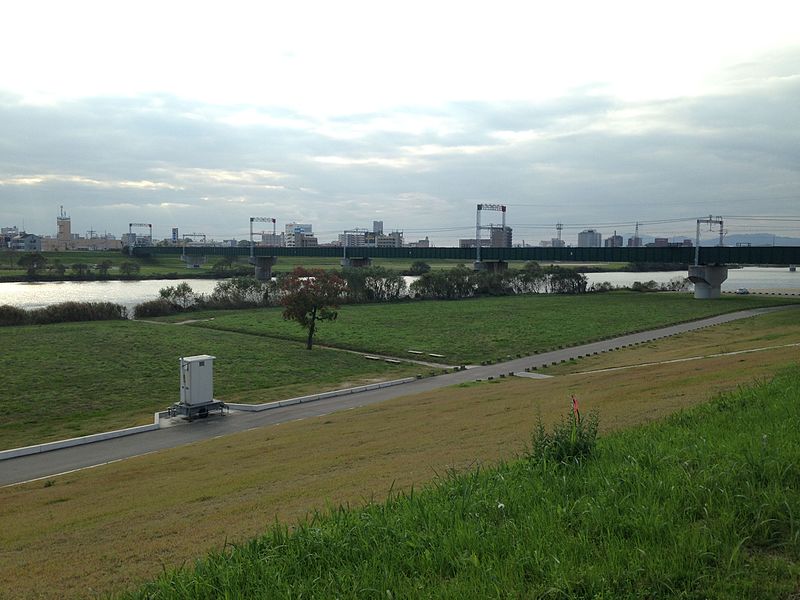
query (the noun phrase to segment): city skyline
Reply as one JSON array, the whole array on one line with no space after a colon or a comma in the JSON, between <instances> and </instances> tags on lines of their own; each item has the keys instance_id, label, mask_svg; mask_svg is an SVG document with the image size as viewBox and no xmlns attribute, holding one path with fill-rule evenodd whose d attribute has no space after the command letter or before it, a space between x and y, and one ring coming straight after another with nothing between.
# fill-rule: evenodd
<instances>
[{"instance_id":1,"label":"city skyline","mask_svg":"<svg viewBox=\"0 0 800 600\"><path fill-rule=\"evenodd\" d=\"M321 242L377 219L406 233L406 239L429 236L436 245L457 245L460 238L473 237L476 203L506 203L515 240L533 244L555 236L555 223L565 223L564 238L575 239L582 228L630 235L635 221L655 224L644 235L693 238L696 217L712 214L728 219L737 232L799 236L797 222L735 221L736 216L791 216L799 214L800 50L795 29L800 9L789 2L767 2L756 9L747 3L670 4L667 9L626 2L541 8L510 2L493 4L491 11L475 5L444 2L433 7L412 2L388 15L368 3L258 8L234 1L222 14L203 4L128 4L126 11L97 2L36 3L0 8L6 23L16 23L0 41L5 56L14 56L0 78L0 224L52 235L59 205L68 209L76 232L107 231L119 237L131 222L154 223L156 238L169 237L172 226L218 239L247 237L250 216L313 224Z\"/></svg>"}]
</instances>

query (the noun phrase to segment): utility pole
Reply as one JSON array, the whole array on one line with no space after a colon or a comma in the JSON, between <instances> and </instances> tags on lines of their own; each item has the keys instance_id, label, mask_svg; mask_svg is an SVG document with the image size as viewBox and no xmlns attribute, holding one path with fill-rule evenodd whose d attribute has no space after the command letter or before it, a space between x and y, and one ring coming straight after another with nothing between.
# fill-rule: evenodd
<instances>
[{"instance_id":1,"label":"utility pole","mask_svg":"<svg viewBox=\"0 0 800 600\"><path fill-rule=\"evenodd\" d=\"M714 224L719 225L719 246L723 246L723 241L724 233L722 216L718 216L715 218L711 215L707 218L698 218L697 221L696 235L695 250L695 265L699 265L700 235L700 227L701 223L705 223L709 225L709 230L712 230Z\"/></svg>"},{"instance_id":2,"label":"utility pole","mask_svg":"<svg viewBox=\"0 0 800 600\"><path fill-rule=\"evenodd\" d=\"M250 258L252 263L254 256L254 251L253 228L253 222L272 222L273 226L273 241L275 240L276 234L276 219L267 217L250 217Z\"/></svg>"},{"instance_id":3,"label":"utility pole","mask_svg":"<svg viewBox=\"0 0 800 600\"><path fill-rule=\"evenodd\" d=\"M481 229L491 229L491 226L487 227L481 225L481 212L484 210L496 211L502 213L502 230L505 235L506 223L506 206L498 204L477 204L476 219L476 263L481 263Z\"/></svg>"}]
</instances>

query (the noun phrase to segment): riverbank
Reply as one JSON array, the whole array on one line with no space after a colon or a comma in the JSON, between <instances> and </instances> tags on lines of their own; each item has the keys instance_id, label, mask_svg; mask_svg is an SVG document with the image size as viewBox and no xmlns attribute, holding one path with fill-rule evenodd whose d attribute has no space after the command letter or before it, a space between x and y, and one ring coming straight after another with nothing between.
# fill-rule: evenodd
<instances>
[{"instance_id":1,"label":"riverbank","mask_svg":"<svg viewBox=\"0 0 800 600\"><path fill-rule=\"evenodd\" d=\"M652 366L645 376L635 370L565 376L539 380L512 378L467 384L343 412L240 433L45 480L0 490L0 528L14 544L0 567L0 589L12 590L15 598L72 598L109 594L136 587L183 563L187 574L194 573L193 561L213 551L252 547L272 522L293 526L330 506L372 506L383 512L383 499L404 492L418 499L422 486L444 484L435 474L472 471L477 467L516 459L525 448L539 418L548 428L567 412L570 394L578 396L582 412L599 411L602 434L646 423L703 402L754 379L765 380L797 357L794 351L753 353L696 361L691 369L680 363ZM714 444L732 439L728 426L700 431L689 427L691 417L683 416L679 429L660 434L651 426L640 435L663 446L622 447L620 466L631 470L632 482L658 481L661 471L651 471L679 450L698 450L699 455L683 463L684 479L669 490L687 490L687 476L730 472L709 462ZM683 356L693 356L699 341L703 353L728 347L732 341L762 346L766 334L775 345L798 327L796 321L768 315L602 355L628 364L652 360L651 354L668 345ZM774 549L761 553L749 541L737 546L740 536L720 560L701 560L713 573L714 565L728 565L737 573L753 573L766 586L781 580ZM522 514L538 514L501 489L489 488L474 513L496 519L481 529L484 543L487 530L515 532L513 519ZM757 457L762 456L762 430L731 403L693 420L706 428L719 416L747 426ZM572 518L585 513L557 510L554 504L547 509L550 535L567 535L551 527L568 522L567 532L578 540L592 534ZM773 427L793 427L779 399L786 382L774 390L778 412L766 420L769 453L780 450L783 439L772 435ZM620 490L636 510L623 512L646 523L664 513L660 503L647 512L642 496L625 496L628 486ZM445 564L481 573L489 555L465 552ZM610 473L612 446L603 446L601 472ZM624 520L618 524L628 544L637 524ZM594 562L573 564L573 574L594 572ZM606 482L598 479L604 495L591 497L617 502ZM669 548L670 531L658 536L654 550ZM334 531L316 519L315 540ZM447 497L445 514L451 519L455 494ZM507 474L501 473L493 482L511 488ZM621 560L639 560L626 544ZM708 582L708 577L685 577L684 582ZM707 490L727 489L701 479ZM700 504L697 512L683 512L681 516L705 514ZM676 444L676 435L686 436L687 444ZM556 481L552 490L564 502ZM715 528L690 529L715 534ZM381 530L404 533L399 526ZM390 552L397 545L382 541ZM539 499L536 492L520 495ZM270 562L266 553L257 562ZM751 456L738 450L733 456ZM627 574L643 572L631 567Z\"/></svg>"}]
</instances>

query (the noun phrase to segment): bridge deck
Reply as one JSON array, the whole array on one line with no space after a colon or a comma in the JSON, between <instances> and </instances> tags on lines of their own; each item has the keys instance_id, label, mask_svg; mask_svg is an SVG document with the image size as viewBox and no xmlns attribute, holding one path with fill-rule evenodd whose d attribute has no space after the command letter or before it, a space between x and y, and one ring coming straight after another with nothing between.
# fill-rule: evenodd
<instances>
[{"instance_id":1,"label":"bridge deck","mask_svg":"<svg viewBox=\"0 0 800 600\"><path fill-rule=\"evenodd\" d=\"M481 248L481 260L525 261L606 262L656 263L690 264L694 262L694 248L688 247L593 248L583 247L553 248L535 247L519 248ZM800 247L778 246L752 247L700 247L700 264L790 265L800 263ZM423 248L379 248L347 247L348 258L392 258L416 260L435 259L452 259L473 262L476 252L474 248L441 247ZM134 255L141 256L152 254L179 254L217 256L250 256L250 247L188 246L184 247L134 247ZM255 246L254 252L255 256L316 257L342 257L343 248L326 246L300 248Z\"/></svg>"}]
</instances>

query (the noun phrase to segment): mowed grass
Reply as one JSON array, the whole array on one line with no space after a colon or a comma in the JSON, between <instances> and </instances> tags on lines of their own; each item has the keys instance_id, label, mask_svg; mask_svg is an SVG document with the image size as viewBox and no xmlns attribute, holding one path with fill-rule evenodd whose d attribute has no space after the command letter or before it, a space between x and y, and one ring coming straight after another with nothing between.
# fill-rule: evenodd
<instances>
[{"instance_id":1,"label":"mowed grass","mask_svg":"<svg viewBox=\"0 0 800 600\"><path fill-rule=\"evenodd\" d=\"M561 346L570 346L601 338L753 307L786 304L787 300L755 297L726 297L712 301L699 301L687 294L644 294L627 292L572 296L535 295L450 301L416 301L390 304L346 305L341 307L337 321L319 328L317 343L361 351L407 357L409 350L445 355L440 361L451 364L470 363L527 355ZM280 309L269 309L199 313L196 318L214 318L193 324L198 327L299 340L303 339L303 332L295 323L282 320Z\"/></svg>"},{"instance_id":2,"label":"mowed grass","mask_svg":"<svg viewBox=\"0 0 800 600\"><path fill-rule=\"evenodd\" d=\"M800 343L800 306L729 323L722 327L713 327L637 345L641 357L632 362L630 354L623 352L609 352L569 361L540 369L541 374L560 375L585 372L602 369L627 368L648 368L653 362L691 359L719 354L746 351L755 351ZM800 353L800 348L795 348L796 352Z\"/></svg>"},{"instance_id":3,"label":"mowed grass","mask_svg":"<svg viewBox=\"0 0 800 600\"><path fill-rule=\"evenodd\" d=\"M179 399L179 357L208 353L217 357L214 366L214 397L227 401L254 403L286 398L308 393L415 374L420 369L407 363L394 365L379 361L369 361L356 354L318 348L308 352L301 343L183 326L124 321L115 321L1 328L3 346L0 357L0 449L15 447L151 422L155 411L163 410Z\"/></svg>"},{"instance_id":4,"label":"mowed grass","mask_svg":"<svg viewBox=\"0 0 800 600\"><path fill-rule=\"evenodd\" d=\"M583 412L598 411L603 434L657 420L757 379L770 378L778 369L797 362L797 349L783 348L765 352L716 358L684 364L655 365L644 374L639 370L573 375L544 380L515 378L468 384L326 416L264 428L33 483L0 489L0 591L0 598L71 598L92 596L139 585L171 567L187 564L228 543L242 543L265 532L274 520L291 525L313 510L342 504L356 506L384 500L389 493L419 488L452 469L464 473L500 460L513 460L523 449L539 416L548 426L565 414L571 393L578 396ZM595 542L597 529L582 530L579 513L571 522L565 499L560 512L554 504L549 518L575 523L571 535L584 531L586 547ZM640 347L615 352L631 365L659 349ZM626 555L639 555L633 521L624 540ZM776 323L752 334L776 334L789 326L800 332L800 324ZM649 468L658 456L672 456L681 446L666 446L641 463ZM768 565L753 563L767 581L781 574ZM717 341L720 346L743 337L741 331L731 331ZM708 331L680 335L687 348ZM714 536L714 521L697 524L697 529ZM521 509L496 496L491 502L503 502L517 514ZM590 563L577 564L575 572L593 571ZM631 573L640 573L639 564L630 562ZM703 463L707 473L716 472L712 463ZM645 513L639 509L630 516L643 519ZM707 495L709 510L719 505ZM560 544L550 545L558 560ZM774 551L767 548L762 556L769 560ZM781 414L774 421L786 420L794 417ZM733 327L729 324L715 328L723 332ZM466 564L472 564L471 553L465 553ZM487 523L487 536L495 527ZM656 346L673 342L661 339Z\"/></svg>"},{"instance_id":5,"label":"mowed grass","mask_svg":"<svg viewBox=\"0 0 800 600\"><path fill-rule=\"evenodd\" d=\"M800 415L800 367L772 381L719 398L709 405L658 424L601 440L595 458L566 464L526 459L439 479L433 487L358 509L334 509L317 514L295 529L274 525L264 537L213 554L192 567L165 573L156 582L125 598L164 599L326 597L401 597L471 598L528 597L602 598L685 597L708 598L780 598L795 594L800 570L800 441L795 428Z\"/></svg>"}]
</instances>

